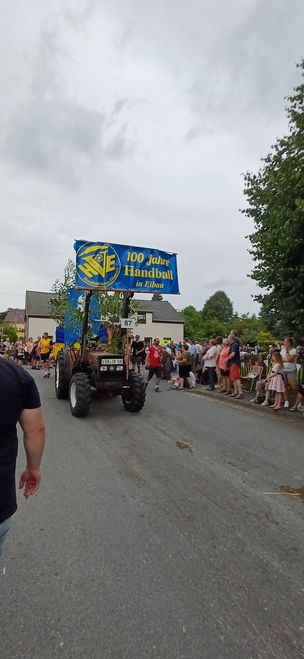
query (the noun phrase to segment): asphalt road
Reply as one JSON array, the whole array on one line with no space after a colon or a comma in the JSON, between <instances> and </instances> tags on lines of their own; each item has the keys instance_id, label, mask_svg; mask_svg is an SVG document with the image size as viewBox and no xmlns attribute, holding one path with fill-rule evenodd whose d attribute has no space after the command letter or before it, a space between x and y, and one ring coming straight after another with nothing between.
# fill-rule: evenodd
<instances>
[{"instance_id":1,"label":"asphalt road","mask_svg":"<svg viewBox=\"0 0 304 659\"><path fill-rule=\"evenodd\" d=\"M304 444L303 427L269 416L191 394L170 391L165 383L161 395L150 390L144 412L134 416L123 411L120 400L94 401L91 415L85 419L75 419L70 414L68 402L55 400L52 381L43 381L39 372L36 376L43 399L47 428L47 444L43 472L43 484L38 496L28 501L22 499L6 544L4 571L0 576L2 594L0 659L47 659L55 657L74 659L247 659L264 658L283 659L304 657L304 587L303 572L304 504L298 497L264 494L279 491L280 484L303 485ZM175 442L187 443L192 450L179 448ZM23 465L22 448L19 457L19 471Z\"/></svg>"}]
</instances>

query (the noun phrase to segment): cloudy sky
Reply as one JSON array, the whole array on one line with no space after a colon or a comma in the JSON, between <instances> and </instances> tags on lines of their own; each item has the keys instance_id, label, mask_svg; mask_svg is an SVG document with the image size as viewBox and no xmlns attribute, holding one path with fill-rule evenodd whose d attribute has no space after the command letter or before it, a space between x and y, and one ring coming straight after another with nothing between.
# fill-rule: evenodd
<instances>
[{"instance_id":1,"label":"cloudy sky","mask_svg":"<svg viewBox=\"0 0 304 659\"><path fill-rule=\"evenodd\" d=\"M73 256L73 238L149 246L178 252L181 296L170 298L178 309L190 303L200 309L207 298L218 289L224 289L240 313L258 309L252 298L256 285L245 276L252 269L245 236L252 230L249 222L238 211L244 205L241 171L258 169L260 156L267 153L271 143L287 129L283 100L300 78L294 64L303 56L304 0L152 0L14 0L2 4L0 30L0 197L1 213L0 308L23 306L25 290L49 290L56 277L60 277L68 258Z\"/></svg>"}]
</instances>

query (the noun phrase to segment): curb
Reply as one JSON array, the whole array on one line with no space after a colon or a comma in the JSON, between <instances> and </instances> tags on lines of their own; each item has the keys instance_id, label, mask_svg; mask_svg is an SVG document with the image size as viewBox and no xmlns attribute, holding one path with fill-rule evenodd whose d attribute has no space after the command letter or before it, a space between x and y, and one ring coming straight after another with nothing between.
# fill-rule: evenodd
<instances>
[{"instance_id":1,"label":"curb","mask_svg":"<svg viewBox=\"0 0 304 659\"><path fill-rule=\"evenodd\" d=\"M245 398L240 400L236 400L232 397L219 394L217 390L210 392L205 390L202 385L198 385L194 390L185 390L191 395L197 395L212 399L214 401L219 401L225 404L232 405L253 411L254 411L272 418L280 418L291 422L298 421L300 425L304 424L304 414L296 412L291 412L283 408L279 413L272 412L272 410L266 407L262 407L258 404L250 403L249 395L247 398L246 395L249 392L245 392ZM250 396L254 397L254 392L250 392Z\"/></svg>"}]
</instances>

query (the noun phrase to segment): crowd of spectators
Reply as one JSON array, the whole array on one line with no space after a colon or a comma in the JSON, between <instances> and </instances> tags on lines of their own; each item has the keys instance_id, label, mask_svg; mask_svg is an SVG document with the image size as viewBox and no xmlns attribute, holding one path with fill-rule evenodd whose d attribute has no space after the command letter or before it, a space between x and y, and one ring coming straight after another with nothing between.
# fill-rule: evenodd
<instances>
[{"instance_id":1,"label":"crowd of spectators","mask_svg":"<svg viewBox=\"0 0 304 659\"><path fill-rule=\"evenodd\" d=\"M7 337L3 340L0 341L0 357L13 360L18 364L26 366L34 370L44 369L44 377L50 377L50 367L52 347L53 345L51 338L46 331L41 338L39 335L35 341L31 336L26 342L20 339L14 342Z\"/></svg>"},{"instance_id":2,"label":"crowd of spectators","mask_svg":"<svg viewBox=\"0 0 304 659\"><path fill-rule=\"evenodd\" d=\"M250 402L278 411L283 407L291 410L304 412L304 349L300 344L296 347L291 337L286 337L283 342L268 346L268 350L263 352L259 345L242 344L237 331L232 330L227 337L217 337L201 343L187 337L180 343L164 343L156 338L151 346L146 346L137 334L130 347L130 357L131 367L139 373L146 367L148 373L146 381L147 385L155 377L155 391L160 392L160 379L170 380L174 388L179 391L184 391L185 387L192 389L199 384L206 387L208 391L216 390L222 394L239 400L244 397L243 383L251 374L255 382L255 395ZM33 369L44 368L44 377L49 377L52 360L52 342L46 331L42 337L30 338L26 341L19 340L12 342L7 337L0 341L0 357L13 359L17 363Z\"/></svg>"},{"instance_id":3,"label":"crowd of spectators","mask_svg":"<svg viewBox=\"0 0 304 659\"><path fill-rule=\"evenodd\" d=\"M278 412L282 407L289 408L293 411L304 411L304 350L299 344L296 348L292 339L288 337L281 343L267 346L269 350L262 352L260 345L242 345L237 331L232 330L227 338L217 337L201 343L188 338L180 343L160 344L159 338L155 340L152 347L146 347L138 336L133 345L133 360L139 373L144 364L149 372L148 382L152 379L154 372L150 363L149 356L155 347L160 348L163 355L159 358L157 374L158 380L154 390L159 391L160 370L162 377L171 381L173 386L179 391L184 391L185 387L192 389L199 384L206 387L209 392L214 390L240 401L244 396L244 383L253 379L256 386L256 395L250 402L267 406ZM141 351L136 359L136 341Z\"/></svg>"}]
</instances>

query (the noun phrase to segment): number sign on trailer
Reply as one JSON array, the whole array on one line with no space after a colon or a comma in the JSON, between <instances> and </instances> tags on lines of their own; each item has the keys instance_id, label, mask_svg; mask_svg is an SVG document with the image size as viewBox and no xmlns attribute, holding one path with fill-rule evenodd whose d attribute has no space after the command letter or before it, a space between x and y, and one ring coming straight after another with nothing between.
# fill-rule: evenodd
<instances>
[{"instance_id":1,"label":"number sign on trailer","mask_svg":"<svg viewBox=\"0 0 304 659\"><path fill-rule=\"evenodd\" d=\"M135 324L135 319L127 318L122 318L121 321L121 328L126 329L133 330L134 332L136 323Z\"/></svg>"}]
</instances>

